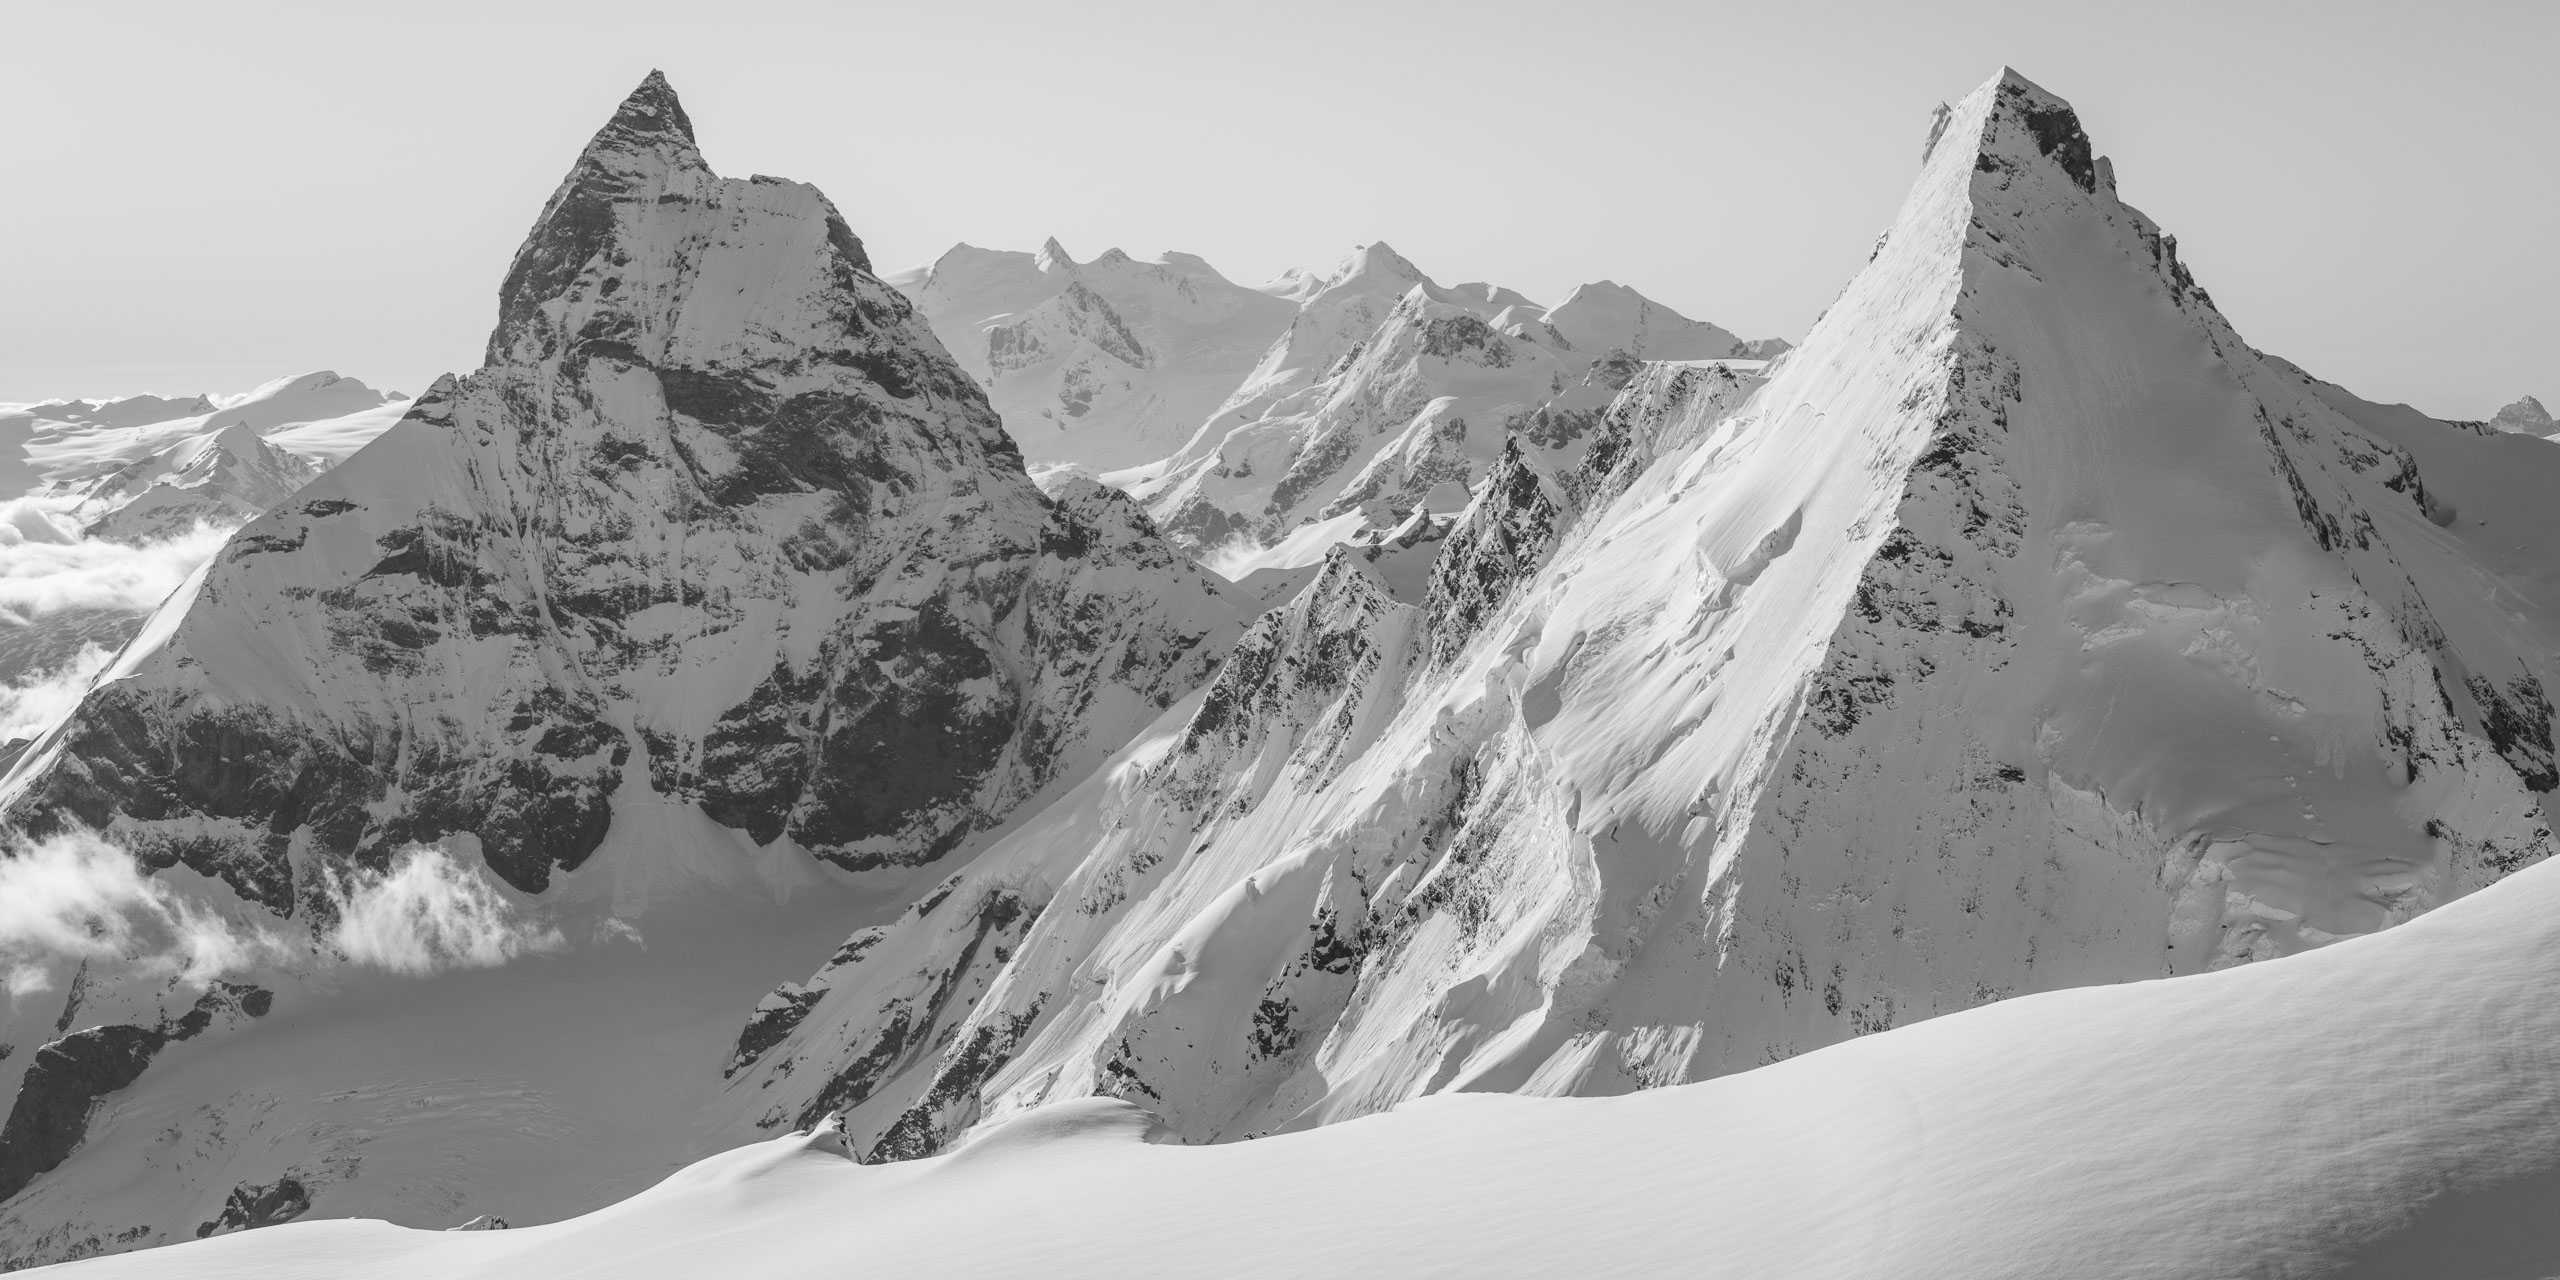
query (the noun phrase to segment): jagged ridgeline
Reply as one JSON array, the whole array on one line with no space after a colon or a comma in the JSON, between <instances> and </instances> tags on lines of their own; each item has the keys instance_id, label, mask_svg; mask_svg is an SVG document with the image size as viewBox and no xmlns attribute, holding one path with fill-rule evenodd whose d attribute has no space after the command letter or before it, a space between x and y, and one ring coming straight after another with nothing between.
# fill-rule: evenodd
<instances>
[{"instance_id":1,"label":"jagged ridgeline","mask_svg":"<svg viewBox=\"0 0 2560 1280\"><path fill-rule=\"evenodd\" d=\"M777 1128L841 1112L865 1153L896 1158L938 1150L971 1126L1080 1094L1134 1101L1185 1141L1233 1139L1354 1116L1437 1091L1610 1093L1701 1079L2008 995L2237 965L2391 925L2550 855L2552 572L2560 450L2364 402L2247 346L2179 262L2173 240L2127 203L2067 103L2007 72L1942 114L1919 179L1871 262L1764 384L1724 365L1654 365L1629 380L1571 468L1524 434L1511 439L1416 591L1365 549L1339 548L1295 599L1258 621L1205 692L894 925L865 932L759 1009L730 1066L737 1115Z\"/></svg>"},{"instance_id":2,"label":"jagged ridgeline","mask_svg":"<svg viewBox=\"0 0 2560 1280\"><path fill-rule=\"evenodd\" d=\"M860 240L817 189L776 178L724 179L707 168L674 91L653 73L599 131L546 206L506 275L483 369L439 382L387 434L238 534L160 613L73 717L25 753L0 788L7 822L32 836L80 826L104 831L154 868L183 863L282 915L313 909L331 867L381 864L415 841L467 844L516 889L539 891L613 846L619 808L644 795L689 801L723 825L854 868L936 859L1081 762L1096 758L1204 677L1239 625L1222 586L1164 548L1135 506L1092 484L1040 493L987 403L897 292L877 280Z\"/></svg>"}]
</instances>

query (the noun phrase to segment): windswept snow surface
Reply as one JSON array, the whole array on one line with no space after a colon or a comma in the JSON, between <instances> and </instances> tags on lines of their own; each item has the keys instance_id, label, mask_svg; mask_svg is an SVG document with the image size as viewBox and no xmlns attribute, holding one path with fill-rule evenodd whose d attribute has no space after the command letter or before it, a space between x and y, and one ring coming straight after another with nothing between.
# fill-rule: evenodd
<instances>
[{"instance_id":1,"label":"windswept snow surface","mask_svg":"<svg viewBox=\"0 0 2560 1280\"><path fill-rule=\"evenodd\" d=\"M1257 622L1198 701L1171 710L1114 764L890 928L851 940L739 1069L731 1104L766 1128L803 1127L838 1109L865 1156L927 1155L980 1124L1086 1094L1137 1102L1184 1142L1228 1140L1342 1120L1448 1090L1600 1095L1703 1079L2000 998L2280 957L2406 920L2552 853L2549 686L2560 622L2548 580L2560 459L2545 447L2358 403L2242 343L2147 219L2122 202L2066 103L2008 72L1957 106L1879 252L1797 350L1757 372L1720 364L1643 366L1572 450L1512 436L1441 548L1419 602L1365 557L1337 547L1295 597Z\"/></svg>"},{"instance_id":2,"label":"windswept snow surface","mask_svg":"<svg viewBox=\"0 0 2560 1280\"><path fill-rule=\"evenodd\" d=\"M1879 1034L1715 1081L1601 1100L1447 1096L1315 1131L1211 1148L1152 1145L1143 1108L1103 1098L1061 1103L989 1128L941 1157L878 1167L854 1163L834 1130L778 1138L703 1161L614 1207L551 1226L482 1233L421 1232L376 1222L305 1222L64 1268L80 1280L415 1280L744 1275L775 1279L866 1274L954 1277L1693 1276L1806 1280L2416 1276L2463 1280L2551 1274L2560 1258L2560 1008L2549 979L2560 954L2560 868L2540 867L2389 933L2237 971L2038 995Z\"/></svg>"}]
</instances>

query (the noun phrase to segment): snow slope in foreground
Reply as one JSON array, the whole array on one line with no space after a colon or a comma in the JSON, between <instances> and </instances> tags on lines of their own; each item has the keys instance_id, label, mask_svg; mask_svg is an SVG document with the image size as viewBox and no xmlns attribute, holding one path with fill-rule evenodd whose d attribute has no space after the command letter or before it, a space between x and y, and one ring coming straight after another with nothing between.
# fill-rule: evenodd
<instances>
[{"instance_id":1,"label":"snow slope in foreground","mask_svg":"<svg viewBox=\"0 0 2560 1280\"><path fill-rule=\"evenodd\" d=\"M429 1233L362 1221L302 1223L75 1265L80 1277L485 1277L912 1274L943 1276L1662 1275L1825 1277L2536 1275L2560 1265L2560 1222L2542 1209L2560 1189L2560 1005L2547 978L2560 954L2560 870L2543 865L2392 931L2242 970L2033 996L1864 1038L1751 1072L1647 1093L1578 1101L1461 1094L1310 1132L1208 1148L1145 1145L1145 1114L1110 1099L1070 1102L1031 1113L939 1158L880 1166L853 1164L832 1132L785 1137L709 1159L610 1209L550 1226L499 1232Z\"/></svg>"}]
</instances>

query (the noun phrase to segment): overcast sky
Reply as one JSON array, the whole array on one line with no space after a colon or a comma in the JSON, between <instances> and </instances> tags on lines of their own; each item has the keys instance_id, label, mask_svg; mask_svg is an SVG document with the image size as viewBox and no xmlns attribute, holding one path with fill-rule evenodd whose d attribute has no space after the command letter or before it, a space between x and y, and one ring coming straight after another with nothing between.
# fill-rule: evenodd
<instances>
[{"instance_id":1,"label":"overcast sky","mask_svg":"<svg viewBox=\"0 0 2560 1280\"><path fill-rule=\"evenodd\" d=\"M884 270L928 261L954 241L1029 249L1053 233L1073 252L1193 250L1247 283L1384 238L1444 283L1490 278L1553 304L1580 281L1608 277L1747 335L1798 336L1863 261L1915 172L1930 113L2008 63L2075 103L2127 198L2180 237L2183 256L2248 340L2372 397L2475 418L2528 391L2560 404L2560 3L2031 3L1643 4L1604 0L1079 4L1042 0L792 5L625 0L589 6L437 0L354 17L335 4L19 2L1 39L0 398L241 389L282 373L325 367L405 390L476 364L508 257L580 146L651 66L666 68L716 169L814 181L836 200Z\"/></svg>"}]
</instances>

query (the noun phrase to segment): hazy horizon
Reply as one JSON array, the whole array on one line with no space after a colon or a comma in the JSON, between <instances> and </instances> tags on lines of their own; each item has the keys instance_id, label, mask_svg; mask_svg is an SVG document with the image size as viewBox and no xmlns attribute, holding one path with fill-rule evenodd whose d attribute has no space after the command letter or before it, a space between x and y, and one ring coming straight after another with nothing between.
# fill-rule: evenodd
<instances>
[{"instance_id":1,"label":"hazy horizon","mask_svg":"<svg viewBox=\"0 0 2560 1280\"><path fill-rule=\"evenodd\" d=\"M575 17L467 2L404 18L350 17L296 4L217 14L163 3L25 15L0 62L0 100L16 120L18 196L0 211L0 399L240 391L280 375L324 367L413 394L436 374L476 368L508 257L583 141L651 66L668 71L715 169L812 181L836 200L884 273L928 262L956 242L1028 251L1053 234L1073 253L1193 251L1247 284L1385 239L1442 283L1487 279L1555 304L1577 283L1607 278L1747 336L1798 337L1863 262L1915 172L1930 112L2008 64L2074 103L2128 199L2180 237L2182 255L2249 341L2370 397L2476 418L2525 393L2560 401L2560 259L2548 242L2560 201L2560 102L2543 61L2560 39L2554 8L2456 4L2420 23L2381 5L2331 6L2300 22L2206 5L1956 4L1919 12L1870 1L1802 11L1496 3L1469 9L1466 26L1349 7L1118 6L1101 12L1018 4L851 14L795 5L751 26L700 22L693 7L647 0Z\"/></svg>"}]
</instances>

